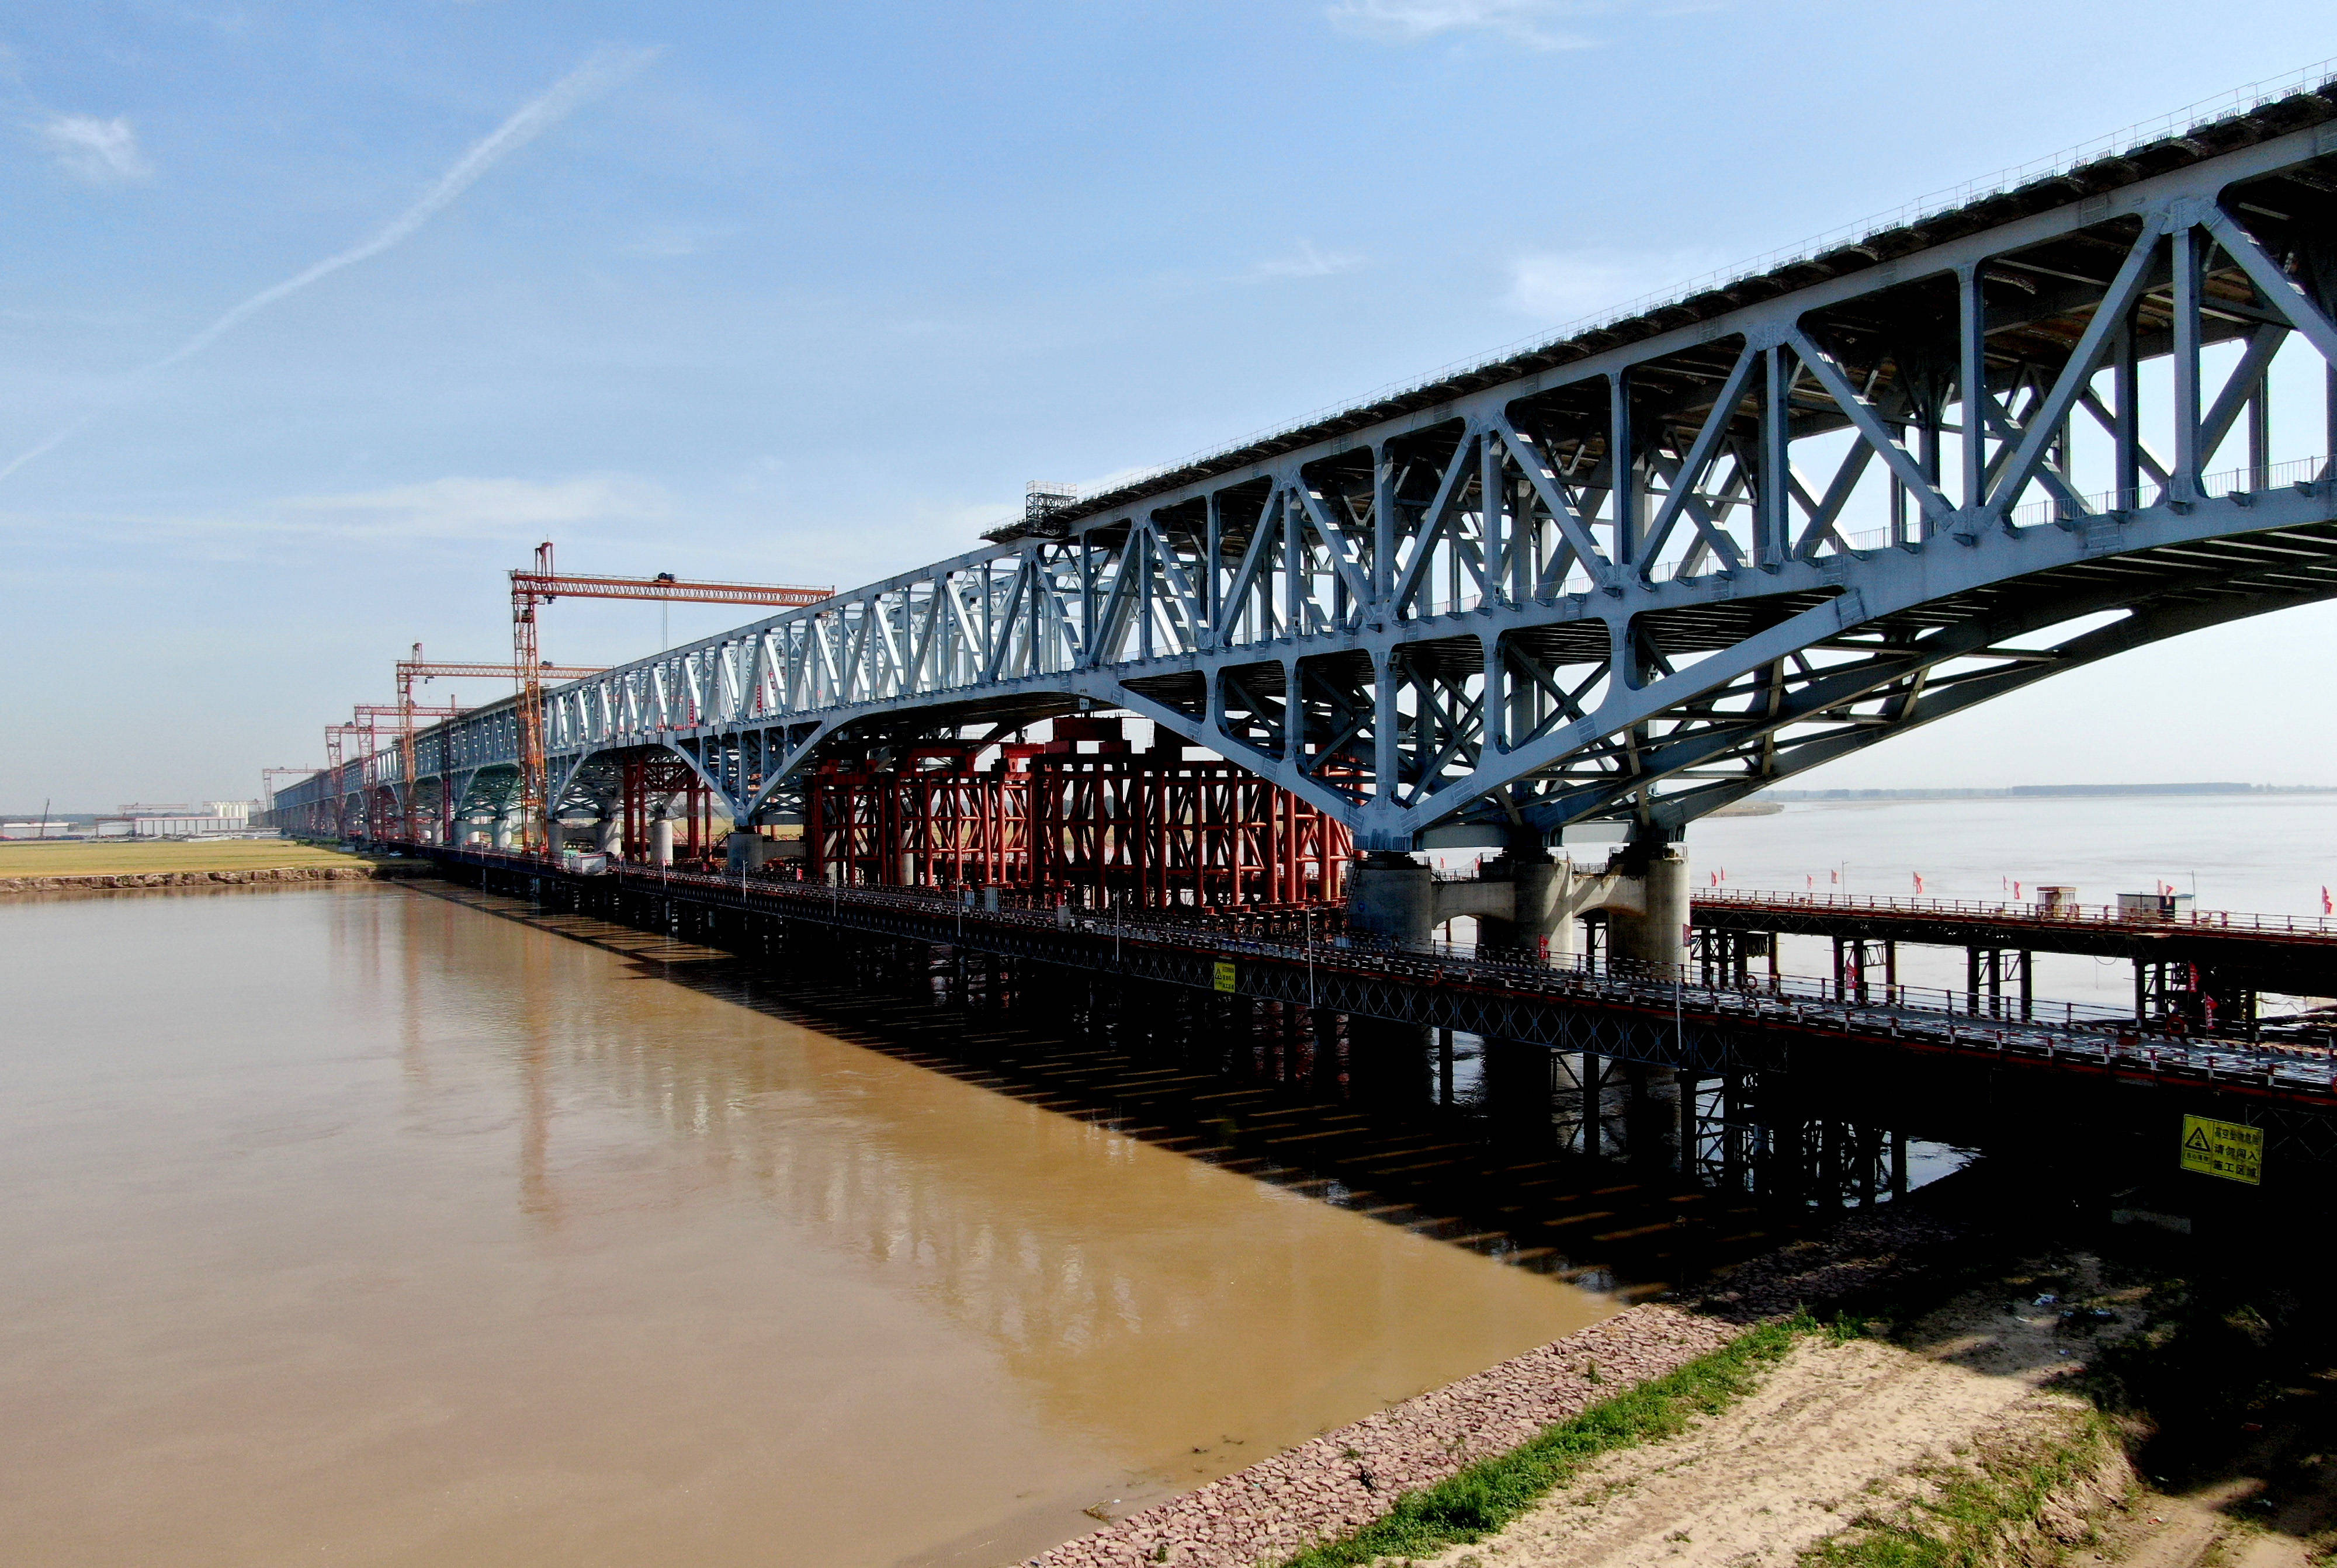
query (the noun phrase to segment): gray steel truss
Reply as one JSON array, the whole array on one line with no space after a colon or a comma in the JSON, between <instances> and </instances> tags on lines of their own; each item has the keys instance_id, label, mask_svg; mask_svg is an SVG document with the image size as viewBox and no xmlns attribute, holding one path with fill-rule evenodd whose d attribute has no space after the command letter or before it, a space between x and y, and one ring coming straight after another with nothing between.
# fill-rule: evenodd
<instances>
[{"instance_id":1,"label":"gray steel truss","mask_svg":"<svg viewBox=\"0 0 2337 1568\"><path fill-rule=\"evenodd\" d=\"M1129 709L1307 798L1349 824L1363 848L1409 850L1444 824L1561 835L1573 823L1623 818L1657 838L1765 785L2054 674L2172 635L2337 594L2337 84L2151 143L1100 495L1039 510L980 549L545 692L553 802L601 796L611 754L657 747L685 757L743 820L787 799L805 764L831 750L1098 708ZM517 760L509 703L437 725L418 747L419 772L471 781ZM2298 463L2271 451L2273 365L2283 348L2313 362L2331 388ZM339 798L404 799L394 751L279 794L279 809ZM2080 490L2079 448L2107 451L2106 489Z\"/></svg>"}]
</instances>

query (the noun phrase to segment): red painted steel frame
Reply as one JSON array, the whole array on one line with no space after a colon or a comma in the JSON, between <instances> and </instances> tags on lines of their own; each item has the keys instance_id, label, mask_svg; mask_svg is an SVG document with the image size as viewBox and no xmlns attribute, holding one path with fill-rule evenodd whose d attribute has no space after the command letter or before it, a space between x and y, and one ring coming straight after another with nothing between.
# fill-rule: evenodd
<instances>
[{"instance_id":1,"label":"red painted steel frame","mask_svg":"<svg viewBox=\"0 0 2337 1568\"><path fill-rule=\"evenodd\" d=\"M992 886L1076 895L1075 902L1100 906L1114 897L1139 907L1337 902L1353 841L1347 830L1310 804L1228 761L1185 760L1181 744L1135 753L1114 719L1060 719L1047 743L934 742L823 765L809 779L807 804L807 874L815 879L886 886Z\"/></svg>"},{"instance_id":2,"label":"red painted steel frame","mask_svg":"<svg viewBox=\"0 0 2337 1568\"><path fill-rule=\"evenodd\" d=\"M712 792L687 764L660 753L626 758L620 769L621 856L628 860L645 860L650 857L651 812L657 802L677 795L682 797L676 822L673 853L677 863L698 863L710 858L714 846L714 811Z\"/></svg>"}]
</instances>

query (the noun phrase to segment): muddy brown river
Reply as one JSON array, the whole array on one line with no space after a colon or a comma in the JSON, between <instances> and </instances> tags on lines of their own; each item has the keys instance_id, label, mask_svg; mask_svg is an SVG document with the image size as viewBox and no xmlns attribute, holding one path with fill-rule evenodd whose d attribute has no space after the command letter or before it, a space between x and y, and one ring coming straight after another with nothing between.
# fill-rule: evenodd
<instances>
[{"instance_id":1,"label":"muddy brown river","mask_svg":"<svg viewBox=\"0 0 2337 1568\"><path fill-rule=\"evenodd\" d=\"M0 903L0 1560L15 1565L552 1564L978 1565L1008 1562L1120 1513L1580 1327L1619 1305L1608 1298L824 1033L673 975L704 951L611 926L516 920L480 896L360 886Z\"/></svg>"}]
</instances>

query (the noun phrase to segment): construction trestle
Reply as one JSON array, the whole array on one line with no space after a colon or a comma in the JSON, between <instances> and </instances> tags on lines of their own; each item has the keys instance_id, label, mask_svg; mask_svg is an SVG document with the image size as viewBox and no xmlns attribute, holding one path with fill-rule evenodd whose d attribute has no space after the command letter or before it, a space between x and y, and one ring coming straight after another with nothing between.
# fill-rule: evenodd
<instances>
[{"instance_id":1,"label":"construction trestle","mask_svg":"<svg viewBox=\"0 0 2337 1568\"><path fill-rule=\"evenodd\" d=\"M2142 1032L2110 1010L2069 1008L2065 1017L2017 1020L1839 994L1825 981L1780 977L1745 987L1627 963L1558 967L1537 962L1404 948L1351 936L1330 941L1269 936L1234 921L1142 920L1009 897L992 903L915 890L825 886L804 879L615 866L607 875L572 875L535 856L410 845L455 876L543 903L651 925L714 944L752 949L756 933L798 921L881 937L930 943L1092 974L1171 985L1662 1068L1701 1078L1785 1069L1791 1050L1845 1051L1874 1064L1919 1057L2097 1083L2104 1090L2179 1088L2188 1106L2228 1100L2231 1118L2267 1128L2273 1141L2320 1159L2337 1152L2337 1079L2329 1053Z\"/></svg>"}]
</instances>

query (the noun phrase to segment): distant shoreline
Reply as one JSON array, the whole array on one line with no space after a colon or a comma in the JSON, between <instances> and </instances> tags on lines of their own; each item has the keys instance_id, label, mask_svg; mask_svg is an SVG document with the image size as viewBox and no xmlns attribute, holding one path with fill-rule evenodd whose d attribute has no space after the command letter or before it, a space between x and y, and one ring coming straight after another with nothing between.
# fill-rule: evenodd
<instances>
[{"instance_id":1,"label":"distant shoreline","mask_svg":"<svg viewBox=\"0 0 2337 1568\"><path fill-rule=\"evenodd\" d=\"M1760 792L1757 799L1788 804L1870 801L2201 797L2242 797L2337 793L2337 786L2277 786L2220 782L2160 784L2029 785L1991 788L1869 789L1772 789Z\"/></svg>"}]
</instances>

